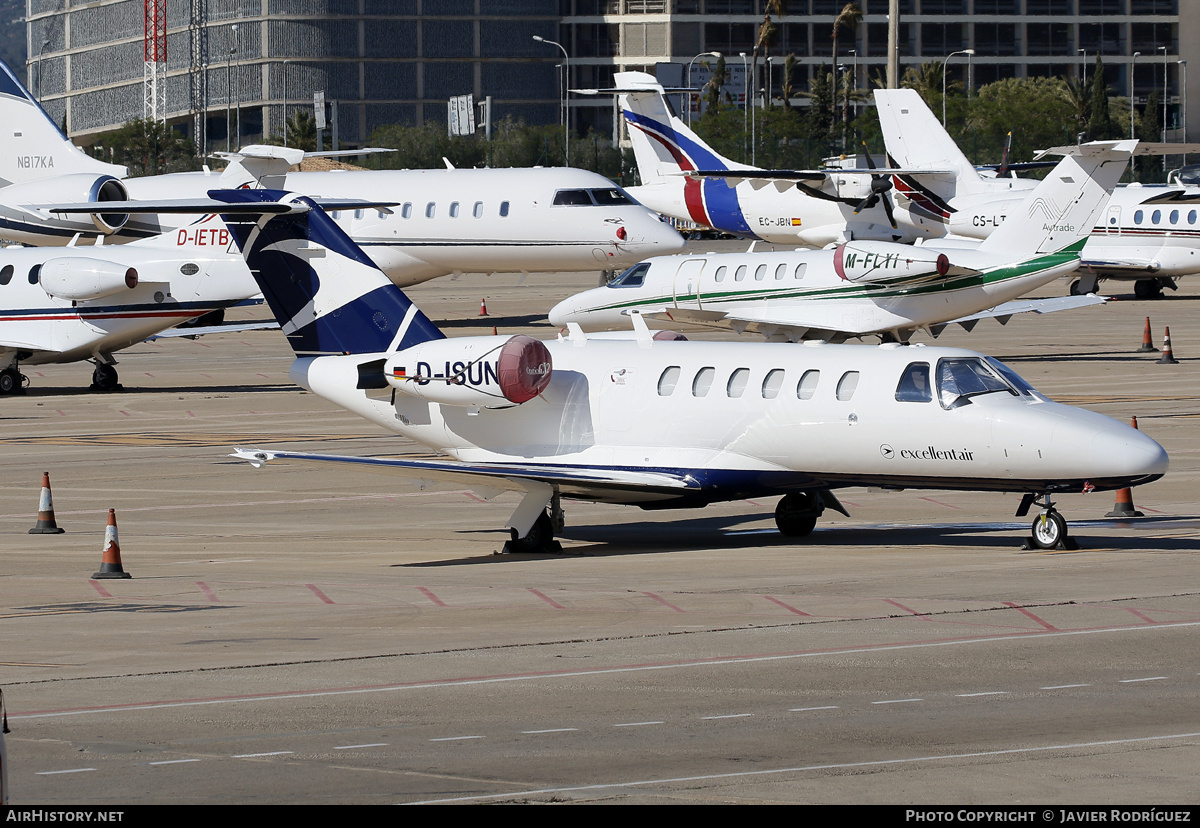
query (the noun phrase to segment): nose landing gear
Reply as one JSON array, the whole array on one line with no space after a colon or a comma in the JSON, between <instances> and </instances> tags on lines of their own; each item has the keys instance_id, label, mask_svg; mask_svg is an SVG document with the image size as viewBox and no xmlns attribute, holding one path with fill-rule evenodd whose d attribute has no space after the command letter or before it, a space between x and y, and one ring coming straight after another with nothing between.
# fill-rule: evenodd
<instances>
[{"instance_id":1,"label":"nose landing gear","mask_svg":"<svg viewBox=\"0 0 1200 828\"><path fill-rule=\"evenodd\" d=\"M1042 509L1032 522L1030 536L1023 545L1022 549L1047 549L1078 550L1078 544L1068 536L1067 522L1055 508L1048 492L1042 495ZM1026 515L1036 497L1028 493L1022 501L1021 507L1017 513L1018 517Z\"/></svg>"}]
</instances>

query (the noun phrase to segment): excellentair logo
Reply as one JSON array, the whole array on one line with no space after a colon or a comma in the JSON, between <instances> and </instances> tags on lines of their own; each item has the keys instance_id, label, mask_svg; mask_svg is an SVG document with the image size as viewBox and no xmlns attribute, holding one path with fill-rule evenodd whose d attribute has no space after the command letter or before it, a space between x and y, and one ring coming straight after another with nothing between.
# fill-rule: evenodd
<instances>
[{"instance_id":1,"label":"excellentair logo","mask_svg":"<svg viewBox=\"0 0 1200 828\"><path fill-rule=\"evenodd\" d=\"M904 459L939 460L962 461L973 461L973 452L965 449L957 449L943 450L930 446L921 450L902 449L899 456Z\"/></svg>"}]
</instances>

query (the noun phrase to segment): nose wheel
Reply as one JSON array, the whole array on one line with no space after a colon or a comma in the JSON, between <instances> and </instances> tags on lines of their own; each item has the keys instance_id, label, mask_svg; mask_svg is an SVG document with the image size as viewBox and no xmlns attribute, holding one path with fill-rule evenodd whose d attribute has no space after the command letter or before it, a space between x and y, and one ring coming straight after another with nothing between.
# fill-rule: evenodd
<instances>
[{"instance_id":1,"label":"nose wheel","mask_svg":"<svg viewBox=\"0 0 1200 828\"><path fill-rule=\"evenodd\" d=\"M1073 550L1078 549L1078 544L1072 539L1068 537L1068 529L1067 522L1055 508L1047 493L1044 497L1043 508L1034 519L1031 526L1031 535L1023 548L1028 549L1032 548L1046 550L1054 549Z\"/></svg>"}]
</instances>

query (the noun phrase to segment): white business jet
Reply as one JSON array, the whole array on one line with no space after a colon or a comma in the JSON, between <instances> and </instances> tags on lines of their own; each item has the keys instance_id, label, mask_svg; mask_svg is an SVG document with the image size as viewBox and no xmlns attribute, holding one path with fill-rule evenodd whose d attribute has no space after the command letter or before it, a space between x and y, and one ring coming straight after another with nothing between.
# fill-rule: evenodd
<instances>
[{"instance_id":1,"label":"white business jet","mask_svg":"<svg viewBox=\"0 0 1200 828\"><path fill-rule=\"evenodd\" d=\"M1018 210L1038 181L982 174L972 166L916 91L909 89L875 90L875 99L890 164L914 171L926 169L929 173L893 175L898 210L908 217L907 222L926 228L928 235L946 234L983 240ZM1074 294L1094 292L1100 279L1135 280L1135 294L1142 299L1161 295L1163 287L1176 288L1175 278L1200 272L1200 187L1139 185L1115 188L1105 210L1097 217L1081 257L1081 270L1070 291ZM1189 144L1140 144L1134 154L1142 157L1200 151L1200 146ZM1061 152L1060 147L1042 154Z\"/></svg>"},{"instance_id":2,"label":"white business jet","mask_svg":"<svg viewBox=\"0 0 1200 828\"><path fill-rule=\"evenodd\" d=\"M229 157L226 170L125 178L126 168L92 159L72 144L4 64L0 68L0 213L0 238L36 245L65 244L78 235L104 235L108 244L170 233L183 239L198 216L133 213L127 201L151 202L203 198L211 188L283 187L315 197L398 203L395 210L358 208L340 211L335 217L397 284L408 285L455 272L561 272L623 269L646 257L680 251L685 243L676 231L610 181L593 172L568 168L287 172L305 153L280 147L251 146ZM68 217L45 208L49 205L96 203L95 213Z\"/></svg>"},{"instance_id":3,"label":"white business jet","mask_svg":"<svg viewBox=\"0 0 1200 828\"><path fill-rule=\"evenodd\" d=\"M915 246L879 241L846 241L832 250L692 255L655 258L633 267L606 286L569 297L550 311L549 320L559 327L573 322L588 330L628 327L627 313L635 310L655 318L755 332L770 338L841 340L869 334L906 342L918 328L930 330L935 336L954 320L970 329L980 318L993 317L1004 323L1014 314L1029 311L1043 312L1105 301L1095 295L1013 302L1018 297L1076 269L1087 233L1100 216L1137 142L1080 146L1063 159L1009 220L986 240L965 248L940 249L937 241Z\"/></svg>"},{"instance_id":4,"label":"white business jet","mask_svg":"<svg viewBox=\"0 0 1200 828\"><path fill-rule=\"evenodd\" d=\"M1051 493L1125 487L1150 482L1167 472L1167 454L1153 439L1113 419L1047 400L1002 363L972 351L942 347L674 341L654 337L635 315L635 334L591 338L574 325L569 336L545 343L523 336L446 337L317 207L301 196L259 191L213 193L234 203L277 199L310 207L306 213L247 222L225 217L297 356L289 374L296 383L353 412L450 457L446 460L412 460L303 454L248 447L234 453L258 466L274 459L333 464L467 486L489 498L510 490L523 496L509 521L511 550L552 550L563 498L636 505L648 509L700 507L713 502L777 495L776 522L785 535L806 536L825 507L844 511L832 490L863 485L1025 493L1018 514L1045 498L1032 532L1037 546L1063 544L1068 527L1050 500Z\"/></svg>"},{"instance_id":5,"label":"white business jet","mask_svg":"<svg viewBox=\"0 0 1200 828\"><path fill-rule=\"evenodd\" d=\"M258 287L247 275L244 260L227 252L231 235L219 217L212 214L191 229L188 243L179 244L174 237L161 236L117 246L97 245L35 248L7 247L0 249L0 395L21 392L26 382L20 366L91 360L95 365L91 387L105 392L119 388L114 353L184 322L217 312L257 295Z\"/></svg>"}]
</instances>

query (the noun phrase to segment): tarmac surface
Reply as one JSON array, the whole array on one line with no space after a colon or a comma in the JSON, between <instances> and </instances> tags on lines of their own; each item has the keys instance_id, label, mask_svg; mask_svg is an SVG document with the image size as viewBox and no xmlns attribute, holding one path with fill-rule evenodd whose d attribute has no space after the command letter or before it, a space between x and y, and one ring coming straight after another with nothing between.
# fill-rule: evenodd
<instances>
[{"instance_id":1,"label":"tarmac surface","mask_svg":"<svg viewBox=\"0 0 1200 828\"><path fill-rule=\"evenodd\" d=\"M774 531L773 502L744 501L677 513L568 502L563 556L499 555L515 495L488 501L446 485L423 491L395 478L293 465L256 469L226 456L237 445L377 456L426 452L288 383L291 354L278 331L152 341L118 355L123 392L89 393L90 364L31 367L28 394L0 399L0 556L0 679L8 709L12 804L547 802L659 803L1184 804L1200 800L1200 582L1200 284L1158 301L1134 301L1128 282L1101 285L1131 295L1099 307L947 331L940 340L1000 357L1050 397L1139 423L1172 457L1168 476L1133 492L1144 519L1111 520L1112 493L1058 497L1079 551L1021 551L1030 520L1013 518L1019 497L964 493L841 491L852 519L828 511L810 537L795 543ZM541 315L559 299L597 283L597 274L444 277L408 292L450 334L554 333ZM116 509L126 580L96 580L108 508ZM50 472L60 535L32 535L42 471ZM1136 352L1149 315L1158 347L1169 324L1178 366ZM1061 295L1065 281L1039 293Z\"/></svg>"}]
</instances>

